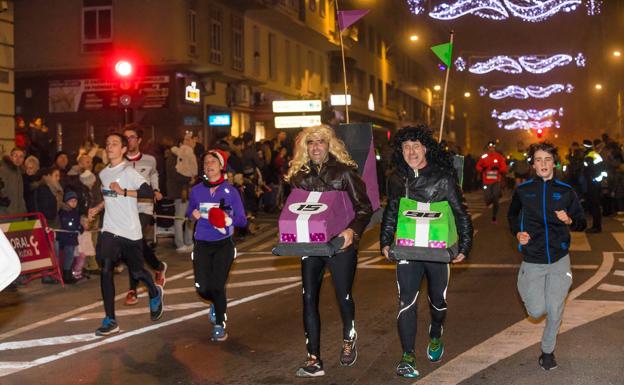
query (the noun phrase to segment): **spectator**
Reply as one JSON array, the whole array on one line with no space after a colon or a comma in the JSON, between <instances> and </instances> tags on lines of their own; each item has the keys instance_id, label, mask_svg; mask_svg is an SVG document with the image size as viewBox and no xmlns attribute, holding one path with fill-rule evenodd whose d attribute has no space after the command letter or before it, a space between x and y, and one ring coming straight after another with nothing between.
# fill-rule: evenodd
<instances>
[{"instance_id":1,"label":"spectator","mask_svg":"<svg viewBox=\"0 0 624 385\"><path fill-rule=\"evenodd\" d=\"M23 184L24 188L24 199L26 207L26 211L30 213L35 211L34 208L34 192L38 185L41 179L39 159L31 155L25 159L24 164Z\"/></svg>"},{"instance_id":2,"label":"spectator","mask_svg":"<svg viewBox=\"0 0 624 385\"><path fill-rule=\"evenodd\" d=\"M165 151L165 161L167 197L174 201L175 212L174 216L181 217L185 216L188 206L188 200L189 188L192 178L192 172L187 175L183 175L177 170L178 156L172 150L173 146ZM187 223L179 220L174 220L174 240L177 252L184 253L192 251L193 245L191 226Z\"/></svg>"},{"instance_id":3,"label":"spectator","mask_svg":"<svg viewBox=\"0 0 624 385\"><path fill-rule=\"evenodd\" d=\"M30 145L30 141L28 135L28 130L24 120L21 116L17 116L15 120L15 146L21 148L28 149Z\"/></svg>"},{"instance_id":4,"label":"spectator","mask_svg":"<svg viewBox=\"0 0 624 385\"><path fill-rule=\"evenodd\" d=\"M25 153L24 149L16 147L11 150L9 157L5 156L0 163L0 179L3 184L0 191L0 195L8 200L2 203L8 203L7 207L0 205L0 214L5 215L13 215L26 213L26 207L24 199L24 187L21 167L24 163Z\"/></svg>"},{"instance_id":5,"label":"spectator","mask_svg":"<svg viewBox=\"0 0 624 385\"><path fill-rule=\"evenodd\" d=\"M54 228L58 228L58 211L63 205L63 190L60 181L60 171L55 167L49 167L43 172L43 176L41 182L35 191L34 202L34 210L43 214L47 221L49 227Z\"/></svg>"},{"instance_id":6,"label":"spectator","mask_svg":"<svg viewBox=\"0 0 624 385\"><path fill-rule=\"evenodd\" d=\"M72 191L68 191L64 196L63 200L65 204L58 212L61 231L56 233L55 249L57 257L60 257L60 251L64 252L62 265L63 271L63 282L72 284L76 282L72 272L72 266L74 262L74 255L75 249L78 245L78 237L79 233L83 233L84 229L81 223L78 205L78 195Z\"/></svg>"},{"instance_id":7,"label":"spectator","mask_svg":"<svg viewBox=\"0 0 624 385\"><path fill-rule=\"evenodd\" d=\"M243 135L243 143L244 147L243 152L243 170L250 168L257 168L261 169L264 163L260 160L257 152L253 134L249 132L245 132Z\"/></svg>"},{"instance_id":8,"label":"spectator","mask_svg":"<svg viewBox=\"0 0 624 385\"><path fill-rule=\"evenodd\" d=\"M234 174L242 174L243 170L243 141L241 138L237 138L232 141L230 156L228 163L228 166Z\"/></svg>"},{"instance_id":9,"label":"spectator","mask_svg":"<svg viewBox=\"0 0 624 385\"><path fill-rule=\"evenodd\" d=\"M56 153L54 161L54 166L60 170L61 176L61 185L65 186L67 174L69 170L69 158L67 153L63 151L60 151Z\"/></svg>"},{"instance_id":10,"label":"spectator","mask_svg":"<svg viewBox=\"0 0 624 385\"><path fill-rule=\"evenodd\" d=\"M54 149L54 139L52 134L44 122L42 118L39 117L34 119L29 128L30 149L30 153L38 158L42 167L49 167L52 163L52 156Z\"/></svg>"},{"instance_id":11,"label":"spectator","mask_svg":"<svg viewBox=\"0 0 624 385\"><path fill-rule=\"evenodd\" d=\"M197 159L193 151L193 140L190 136L186 135L183 140L182 144L178 147L174 146L171 148L171 152L177 156L177 160L175 168L177 172L186 177L193 178L198 175L198 168Z\"/></svg>"}]
</instances>

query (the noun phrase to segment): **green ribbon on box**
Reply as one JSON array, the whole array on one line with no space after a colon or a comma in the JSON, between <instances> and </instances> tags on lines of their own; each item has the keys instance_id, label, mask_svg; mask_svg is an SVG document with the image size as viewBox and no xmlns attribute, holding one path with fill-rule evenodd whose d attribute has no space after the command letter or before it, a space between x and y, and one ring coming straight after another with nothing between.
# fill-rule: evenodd
<instances>
[{"instance_id":1,"label":"green ribbon on box","mask_svg":"<svg viewBox=\"0 0 624 385\"><path fill-rule=\"evenodd\" d=\"M457 243L458 237L454 216L452 210L447 201L427 203L420 202L406 198L400 198L396 238L398 245L405 246L425 247L434 248L448 248Z\"/></svg>"}]
</instances>

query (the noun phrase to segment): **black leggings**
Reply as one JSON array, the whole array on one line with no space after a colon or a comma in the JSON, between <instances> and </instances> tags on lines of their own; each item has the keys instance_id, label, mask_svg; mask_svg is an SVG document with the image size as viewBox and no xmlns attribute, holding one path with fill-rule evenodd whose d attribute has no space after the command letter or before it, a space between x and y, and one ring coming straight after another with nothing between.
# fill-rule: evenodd
<instances>
[{"instance_id":1,"label":"black leggings","mask_svg":"<svg viewBox=\"0 0 624 385\"><path fill-rule=\"evenodd\" d=\"M149 246L145 237L146 229L151 223L152 216L144 213L139 213L139 217L142 229L143 236L142 243L143 257L145 261L150 268L155 271L162 271L164 266L160 260L156 256L153 248ZM137 290L138 281L133 278L132 274L129 274L130 290Z\"/></svg>"},{"instance_id":2,"label":"black leggings","mask_svg":"<svg viewBox=\"0 0 624 385\"><path fill-rule=\"evenodd\" d=\"M448 264L431 262L411 261L399 261L396 272L399 291L399 313L397 317L397 324L402 346L404 352L413 352L414 348L417 328L417 300L423 276L427 276L429 301L432 318L429 333L430 338L440 338L442 334L443 323L446 315L447 305L445 299L450 269Z\"/></svg>"},{"instance_id":3,"label":"black leggings","mask_svg":"<svg viewBox=\"0 0 624 385\"><path fill-rule=\"evenodd\" d=\"M196 291L204 300L211 301L214 305L216 316L216 324L225 326L227 303L226 291L225 287L231 266L235 257L236 250L231 237L217 241L207 241L195 240L194 249L192 255Z\"/></svg>"},{"instance_id":4,"label":"black leggings","mask_svg":"<svg viewBox=\"0 0 624 385\"><path fill-rule=\"evenodd\" d=\"M329 269L334 285L343 323L343 339L351 339L355 330L354 322L355 314L355 306L351 292L357 265L357 257L355 249L352 245L344 252L332 257L303 257L301 266L303 289L303 319L308 353L320 358L320 333L319 296L326 265Z\"/></svg>"},{"instance_id":5,"label":"black leggings","mask_svg":"<svg viewBox=\"0 0 624 385\"><path fill-rule=\"evenodd\" d=\"M496 220L499 207L499 200L501 196L501 182L497 182L488 185L484 185L485 189L484 190L484 196L486 205L493 204L493 209L492 218Z\"/></svg>"},{"instance_id":6,"label":"black leggings","mask_svg":"<svg viewBox=\"0 0 624 385\"><path fill-rule=\"evenodd\" d=\"M157 296L158 292L152 278L151 274L145 270L143 263L142 240L132 240L106 232L102 232L98 239L96 252L99 263L101 267L101 288L105 311L107 317L115 319L114 306L115 288L114 284L113 271L116 264L121 260L128 266L129 273L135 280L143 282L148 290L150 298Z\"/></svg>"}]
</instances>

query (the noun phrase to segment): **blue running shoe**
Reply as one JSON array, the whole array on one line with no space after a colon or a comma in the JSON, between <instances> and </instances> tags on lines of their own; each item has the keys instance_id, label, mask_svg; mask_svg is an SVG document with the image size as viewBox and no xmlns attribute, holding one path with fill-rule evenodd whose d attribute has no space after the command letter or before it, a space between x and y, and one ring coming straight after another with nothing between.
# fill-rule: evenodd
<instances>
[{"instance_id":1,"label":"blue running shoe","mask_svg":"<svg viewBox=\"0 0 624 385\"><path fill-rule=\"evenodd\" d=\"M158 291L158 295L150 299L150 316L152 321L156 321L162 317L164 305L163 302L164 292L162 286L156 285Z\"/></svg>"},{"instance_id":2,"label":"blue running shoe","mask_svg":"<svg viewBox=\"0 0 624 385\"><path fill-rule=\"evenodd\" d=\"M105 317L102 322L102 325L97 329L96 330L95 335L98 336L106 336L117 333L121 330L120 329L115 319L109 318L110 317Z\"/></svg>"},{"instance_id":3,"label":"blue running shoe","mask_svg":"<svg viewBox=\"0 0 624 385\"><path fill-rule=\"evenodd\" d=\"M224 326L220 325L215 325L212 331L212 340L216 342L221 342L227 340L228 336Z\"/></svg>"},{"instance_id":4,"label":"blue running shoe","mask_svg":"<svg viewBox=\"0 0 624 385\"><path fill-rule=\"evenodd\" d=\"M440 361L444 352L444 345L440 338L431 338L427 350L427 356L431 362L436 362Z\"/></svg>"}]
</instances>

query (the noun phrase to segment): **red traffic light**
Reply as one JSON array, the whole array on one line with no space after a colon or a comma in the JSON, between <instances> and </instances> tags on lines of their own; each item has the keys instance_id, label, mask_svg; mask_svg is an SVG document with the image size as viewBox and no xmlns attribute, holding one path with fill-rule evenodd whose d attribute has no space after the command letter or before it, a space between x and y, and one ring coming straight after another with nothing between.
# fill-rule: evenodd
<instances>
[{"instance_id":1,"label":"red traffic light","mask_svg":"<svg viewBox=\"0 0 624 385\"><path fill-rule=\"evenodd\" d=\"M116 74L122 77L126 77L131 76L134 70L132 63L126 60L120 60L115 63L115 70Z\"/></svg>"},{"instance_id":2,"label":"red traffic light","mask_svg":"<svg viewBox=\"0 0 624 385\"><path fill-rule=\"evenodd\" d=\"M538 138L541 138L543 134L543 129L539 128L538 130L537 128L537 134Z\"/></svg>"}]
</instances>

